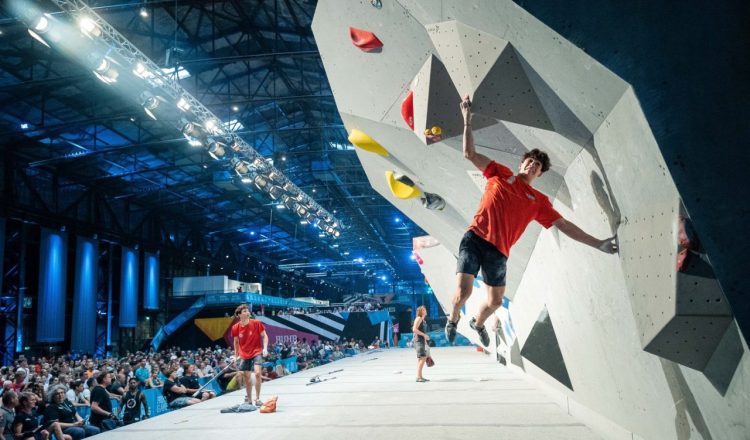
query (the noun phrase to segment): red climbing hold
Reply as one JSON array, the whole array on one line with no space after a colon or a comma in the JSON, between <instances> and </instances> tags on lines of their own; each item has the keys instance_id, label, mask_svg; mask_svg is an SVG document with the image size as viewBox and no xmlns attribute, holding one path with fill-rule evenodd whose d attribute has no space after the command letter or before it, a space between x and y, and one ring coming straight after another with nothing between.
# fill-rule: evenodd
<instances>
[{"instance_id":1,"label":"red climbing hold","mask_svg":"<svg viewBox=\"0 0 750 440\"><path fill-rule=\"evenodd\" d=\"M409 127L410 129L414 130L414 120L413 97L413 91L409 91L406 97L403 101L401 107L401 114L405 122Z\"/></svg>"},{"instance_id":2,"label":"red climbing hold","mask_svg":"<svg viewBox=\"0 0 750 440\"><path fill-rule=\"evenodd\" d=\"M383 47L383 43L378 39L376 35L371 32L360 29L349 27L350 38L353 44L357 47L364 51L372 51L379 48Z\"/></svg>"}]
</instances>

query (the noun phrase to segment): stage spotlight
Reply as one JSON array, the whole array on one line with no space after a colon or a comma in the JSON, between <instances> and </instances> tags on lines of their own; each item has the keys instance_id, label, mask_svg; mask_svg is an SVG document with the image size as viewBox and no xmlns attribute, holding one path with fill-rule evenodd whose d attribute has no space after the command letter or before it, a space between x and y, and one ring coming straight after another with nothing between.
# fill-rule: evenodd
<instances>
[{"instance_id":1,"label":"stage spotlight","mask_svg":"<svg viewBox=\"0 0 750 440\"><path fill-rule=\"evenodd\" d=\"M286 182L283 186L283 189L287 192L291 194L296 192L296 190L294 184L290 182Z\"/></svg>"},{"instance_id":2,"label":"stage spotlight","mask_svg":"<svg viewBox=\"0 0 750 440\"><path fill-rule=\"evenodd\" d=\"M141 99L142 105L146 114L154 120L158 120L154 112L161 104L163 102L165 102L165 99L159 96L154 96L151 92L145 91L141 94Z\"/></svg>"},{"instance_id":3,"label":"stage spotlight","mask_svg":"<svg viewBox=\"0 0 750 440\"><path fill-rule=\"evenodd\" d=\"M333 234L334 238L339 238L341 234L339 230L334 230Z\"/></svg>"},{"instance_id":4,"label":"stage spotlight","mask_svg":"<svg viewBox=\"0 0 750 440\"><path fill-rule=\"evenodd\" d=\"M297 202L291 197L287 195L286 195L282 197L282 201L287 208L295 212L298 206Z\"/></svg>"},{"instance_id":5,"label":"stage spotlight","mask_svg":"<svg viewBox=\"0 0 750 440\"><path fill-rule=\"evenodd\" d=\"M225 155L225 151L226 145L217 141L213 141L209 143L208 149L208 153L213 159L219 160Z\"/></svg>"},{"instance_id":6,"label":"stage spotlight","mask_svg":"<svg viewBox=\"0 0 750 440\"><path fill-rule=\"evenodd\" d=\"M147 78L153 76L153 75L148 69L144 63L138 61L132 71L134 75L140 78Z\"/></svg>"},{"instance_id":7,"label":"stage spotlight","mask_svg":"<svg viewBox=\"0 0 750 440\"><path fill-rule=\"evenodd\" d=\"M267 165L266 161L261 157L256 157L253 161L252 163L255 168L259 170L264 170Z\"/></svg>"},{"instance_id":8,"label":"stage spotlight","mask_svg":"<svg viewBox=\"0 0 750 440\"><path fill-rule=\"evenodd\" d=\"M90 38L99 37L102 33L101 29L98 25L92 18L87 16L84 16L79 19L79 27L84 35Z\"/></svg>"},{"instance_id":9,"label":"stage spotlight","mask_svg":"<svg viewBox=\"0 0 750 440\"><path fill-rule=\"evenodd\" d=\"M193 122L187 122L183 127L182 132L185 137L191 142L191 145L198 146L205 145L207 142L207 134L204 128L200 124Z\"/></svg>"},{"instance_id":10,"label":"stage spotlight","mask_svg":"<svg viewBox=\"0 0 750 440\"><path fill-rule=\"evenodd\" d=\"M44 45L50 47L48 43L44 39L41 35L45 34L50 28L50 24L52 19L48 14L41 14L33 23L32 28L28 29L28 33L35 39Z\"/></svg>"},{"instance_id":11,"label":"stage spotlight","mask_svg":"<svg viewBox=\"0 0 750 440\"><path fill-rule=\"evenodd\" d=\"M231 165L235 172L239 174L240 175L245 174L249 172L249 167L248 169L247 163L235 157L231 159Z\"/></svg>"},{"instance_id":12,"label":"stage spotlight","mask_svg":"<svg viewBox=\"0 0 750 440\"><path fill-rule=\"evenodd\" d=\"M268 188L269 184L268 180L265 176L261 175L257 175L254 180L254 183L257 188L264 191Z\"/></svg>"},{"instance_id":13,"label":"stage spotlight","mask_svg":"<svg viewBox=\"0 0 750 440\"><path fill-rule=\"evenodd\" d=\"M269 173L268 176L270 179L277 183L281 183L284 181L283 176L279 172L274 170Z\"/></svg>"},{"instance_id":14,"label":"stage spotlight","mask_svg":"<svg viewBox=\"0 0 750 440\"><path fill-rule=\"evenodd\" d=\"M177 107L181 110L185 112L186 112L190 109L190 105L188 101L185 97L180 97L176 104Z\"/></svg>"},{"instance_id":15,"label":"stage spotlight","mask_svg":"<svg viewBox=\"0 0 750 440\"><path fill-rule=\"evenodd\" d=\"M51 17L47 14L42 14L36 21L33 27L34 31L40 34L46 33L50 27L50 19Z\"/></svg>"},{"instance_id":16,"label":"stage spotlight","mask_svg":"<svg viewBox=\"0 0 750 440\"><path fill-rule=\"evenodd\" d=\"M241 144L239 140L235 138L233 138L230 144L230 148L235 152L240 152L241 150ZM253 165L255 165L255 162L253 162Z\"/></svg>"},{"instance_id":17,"label":"stage spotlight","mask_svg":"<svg viewBox=\"0 0 750 440\"><path fill-rule=\"evenodd\" d=\"M213 134L217 134L219 127L218 123L215 119L210 119L205 122L205 127L208 132Z\"/></svg>"},{"instance_id":18,"label":"stage spotlight","mask_svg":"<svg viewBox=\"0 0 750 440\"><path fill-rule=\"evenodd\" d=\"M306 207L300 204L297 204L297 208L296 210L297 214L301 217L305 217L307 220L307 217L308 211Z\"/></svg>"},{"instance_id":19,"label":"stage spotlight","mask_svg":"<svg viewBox=\"0 0 750 440\"><path fill-rule=\"evenodd\" d=\"M100 80L106 84L111 84L116 82L119 75L119 73L114 66L114 62L106 57L103 57L93 72Z\"/></svg>"},{"instance_id":20,"label":"stage spotlight","mask_svg":"<svg viewBox=\"0 0 750 440\"><path fill-rule=\"evenodd\" d=\"M272 199L277 200L284 194L284 192L282 188L276 185L272 185L269 190L269 195L270 195Z\"/></svg>"}]
</instances>

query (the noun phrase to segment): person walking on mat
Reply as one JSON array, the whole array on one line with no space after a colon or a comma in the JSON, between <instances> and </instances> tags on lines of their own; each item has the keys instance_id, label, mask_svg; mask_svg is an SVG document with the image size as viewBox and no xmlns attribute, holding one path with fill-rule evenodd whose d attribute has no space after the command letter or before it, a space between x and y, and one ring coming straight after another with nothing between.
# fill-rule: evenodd
<instances>
[{"instance_id":1,"label":"person walking on mat","mask_svg":"<svg viewBox=\"0 0 750 440\"><path fill-rule=\"evenodd\" d=\"M489 346L489 335L483 323L502 305L505 290L506 264L511 248L521 236L530 222L534 220L546 228L554 226L571 238L608 254L617 252L616 236L605 239L596 239L559 214L545 195L532 187L533 182L550 168L550 160L545 152L535 149L524 154L517 173L479 153L475 149L471 125L471 100L467 94L460 105L464 120L463 149L464 157L482 172L487 182L479 207L468 230L460 243L457 264L457 288L452 303L453 307L445 327L446 338L452 343L455 339L461 308L472 293L474 280L481 267L483 280L487 287L487 301L480 308L476 316L470 320L469 326L478 332L481 343L485 346Z\"/></svg>"},{"instance_id":2,"label":"person walking on mat","mask_svg":"<svg viewBox=\"0 0 750 440\"><path fill-rule=\"evenodd\" d=\"M264 325L259 321L250 319L249 305L242 303L235 309L235 316L241 320L232 326L231 333L234 340L235 355L233 361L241 360L238 366L243 376L247 394L246 401L253 404L252 395L251 370L255 376L255 387L256 395L255 406L260 407L263 403L260 399L260 394L262 381L261 376L261 370L263 362L263 357L268 356L267 346L268 338Z\"/></svg>"}]
</instances>

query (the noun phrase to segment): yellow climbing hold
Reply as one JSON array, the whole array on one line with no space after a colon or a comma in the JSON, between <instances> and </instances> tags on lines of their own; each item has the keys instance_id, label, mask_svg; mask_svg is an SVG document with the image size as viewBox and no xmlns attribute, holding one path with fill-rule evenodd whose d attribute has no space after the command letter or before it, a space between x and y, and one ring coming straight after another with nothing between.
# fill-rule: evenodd
<instances>
[{"instance_id":1,"label":"yellow climbing hold","mask_svg":"<svg viewBox=\"0 0 750 440\"><path fill-rule=\"evenodd\" d=\"M385 173L389 188L395 197L402 199L409 199L419 197L422 193L420 190L408 177L396 175L393 171L386 171Z\"/></svg>"},{"instance_id":2,"label":"yellow climbing hold","mask_svg":"<svg viewBox=\"0 0 750 440\"><path fill-rule=\"evenodd\" d=\"M348 138L349 142L358 147L366 151L372 152L385 157L389 157L389 152L382 146L367 134L357 129L353 129L350 134Z\"/></svg>"},{"instance_id":3,"label":"yellow climbing hold","mask_svg":"<svg viewBox=\"0 0 750 440\"><path fill-rule=\"evenodd\" d=\"M433 126L431 129L431 134L435 136L437 136L441 135L442 131L441 127L437 126Z\"/></svg>"}]
</instances>

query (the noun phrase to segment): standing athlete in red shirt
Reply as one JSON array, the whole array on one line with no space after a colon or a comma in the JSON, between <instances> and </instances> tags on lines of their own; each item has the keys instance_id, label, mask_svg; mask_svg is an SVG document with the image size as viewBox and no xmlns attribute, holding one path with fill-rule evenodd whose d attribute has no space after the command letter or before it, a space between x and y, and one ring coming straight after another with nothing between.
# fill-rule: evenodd
<instances>
[{"instance_id":1,"label":"standing athlete in red shirt","mask_svg":"<svg viewBox=\"0 0 750 440\"><path fill-rule=\"evenodd\" d=\"M513 244L518 240L533 219L546 228L553 226L575 240L610 254L617 252L616 237L600 240L593 237L562 217L554 208L546 196L532 187L533 181L550 168L550 162L547 154L537 149L525 153L516 175L508 168L475 151L471 123L471 102L467 94L461 104L461 110L464 117L464 127L463 147L464 157L472 162L487 177L487 184L478 209L470 226L460 244L457 266L458 287L452 302L453 306L445 328L446 337L451 342L455 341L457 324L460 317L460 309L472 293L474 280L481 267L483 280L487 286L488 294L487 302L481 306L476 317L468 324L478 332L481 341L484 346L489 346L489 336L484 326L484 321L502 305L505 288L506 262Z\"/></svg>"},{"instance_id":2,"label":"standing athlete in red shirt","mask_svg":"<svg viewBox=\"0 0 750 440\"><path fill-rule=\"evenodd\" d=\"M255 405L259 407L263 404L260 398L261 382L261 370L263 362L263 357L267 356L268 337L263 324L259 321L250 319L249 309L247 304L240 304L235 311L235 316L240 318L240 321L232 326L231 332L234 342L235 358L232 360L236 362L237 358L241 359L239 366L241 372L244 380L247 394L246 401L252 403L252 391L251 373L254 369L256 398Z\"/></svg>"}]
</instances>

